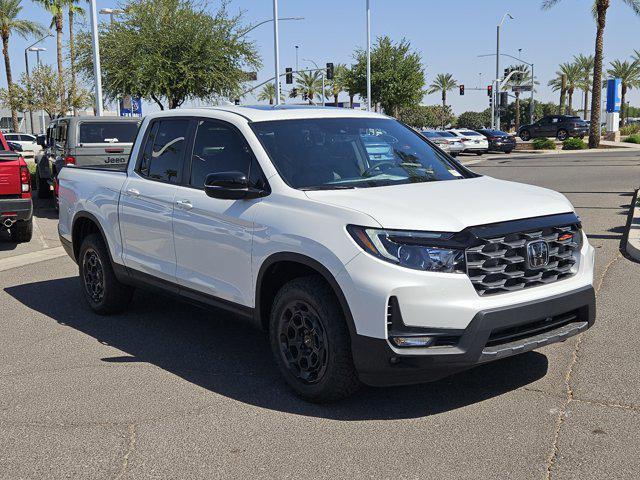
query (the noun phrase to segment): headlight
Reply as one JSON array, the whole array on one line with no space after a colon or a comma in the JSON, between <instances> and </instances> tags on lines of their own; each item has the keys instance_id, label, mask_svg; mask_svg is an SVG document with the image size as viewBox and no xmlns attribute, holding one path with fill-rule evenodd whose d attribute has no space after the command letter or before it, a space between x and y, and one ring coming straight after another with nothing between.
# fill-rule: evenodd
<instances>
[{"instance_id":1,"label":"headlight","mask_svg":"<svg viewBox=\"0 0 640 480\"><path fill-rule=\"evenodd\" d=\"M464 273L464 250L458 249L446 246L446 241L452 237L452 233L432 232L419 232L378 229L349 225L347 230L360 247L368 253L383 260L412 269L435 272L454 273Z\"/></svg>"}]
</instances>

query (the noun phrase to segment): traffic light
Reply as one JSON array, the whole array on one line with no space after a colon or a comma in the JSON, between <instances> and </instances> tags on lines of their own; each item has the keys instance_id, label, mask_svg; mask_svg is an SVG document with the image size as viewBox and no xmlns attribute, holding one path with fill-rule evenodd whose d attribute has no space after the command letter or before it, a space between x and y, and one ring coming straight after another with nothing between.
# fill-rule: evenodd
<instances>
[{"instance_id":1,"label":"traffic light","mask_svg":"<svg viewBox=\"0 0 640 480\"><path fill-rule=\"evenodd\" d=\"M492 97L493 89L493 85L488 85L487 90L487 96Z\"/></svg>"},{"instance_id":2,"label":"traffic light","mask_svg":"<svg viewBox=\"0 0 640 480\"><path fill-rule=\"evenodd\" d=\"M326 78L329 80L333 80L334 76L334 64L332 63L326 63Z\"/></svg>"},{"instance_id":3,"label":"traffic light","mask_svg":"<svg viewBox=\"0 0 640 480\"><path fill-rule=\"evenodd\" d=\"M293 72L292 68L288 67L285 69L286 75L286 84L292 84L293 82Z\"/></svg>"},{"instance_id":4,"label":"traffic light","mask_svg":"<svg viewBox=\"0 0 640 480\"><path fill-rule=\"evenodd\" d=\"M307 101L308 100L308 96L306 92L303 92L302 97L303 101Z\"/></svg>"},{"instance_id":5,"label":"traffic light","mask_svg":"<svg viewBox=\"0 0 640 480\"><path fill-rule=\"evenodd\" d=\"M508 92L500 92L500 103L499 103L501 108L506 108L508 105Z\"/></svg>"},{"instance_id":6,"label":"traffic light","mask_svg":"<svg viewBox=\"0 0 640 480\"><path fill-rule=\"evenodd\" d=\"M511 70L511 68L505 68L504 70L504 74L503 78L505 78L510 74Z\"/></svg>"},{"instance_id":7,"label":"traffic light","mask_svg":"<svg viewBox=\"0 0 640 480\"><path fill-rule=\"evenodd\" d=\"M459 87L460 95L464 95L465 88L463 84L462 83Z\"/></svg>"}]
</instances>

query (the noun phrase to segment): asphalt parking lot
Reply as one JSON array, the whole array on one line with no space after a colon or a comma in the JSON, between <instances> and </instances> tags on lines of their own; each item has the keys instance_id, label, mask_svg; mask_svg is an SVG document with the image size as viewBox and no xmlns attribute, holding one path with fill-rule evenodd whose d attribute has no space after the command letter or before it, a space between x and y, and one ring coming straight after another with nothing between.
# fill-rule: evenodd
<instances>
[{"instance_id":1,"label":"asphalt parking lot","mask_svg":"<svg viewBox=\"0 0 640 480\"><path fill-rule=\"evenodd\" d=\"M505 155L483 160L469 167L480 173L561 190L575 205L597 254L596 282L599 315L593 329L566 342L480 367L432 384L384 389L366 388L343 403L321 406L304 403L289 393L271 360L267 339L228 314L215 313L139 291L128 314L110 317L95 316L82 301L75 265L67 256L3 270L2 263L12 256L56 247L54 219L45 207L36 212L42 236L14 249L4 238L0 246L0 478L190 478L407 478L560 479L638 478L640 470L640 321L640 265L620 253L634 188L640 183L640 151L563 155Z\"/></svg>"}]
</instances>

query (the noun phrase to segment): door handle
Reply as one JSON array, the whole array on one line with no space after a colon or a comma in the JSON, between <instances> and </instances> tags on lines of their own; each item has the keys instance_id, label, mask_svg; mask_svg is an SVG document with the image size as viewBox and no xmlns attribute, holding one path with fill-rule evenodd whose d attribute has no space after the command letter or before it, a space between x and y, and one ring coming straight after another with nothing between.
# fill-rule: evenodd
<instances>
[{"instance_id":1,"label":"door handle","mask_svg":"<svg viewBox=\"0 0 640 480\"><path fill-rule=\"evenodd\" d=\"M131 188L129 188L125 190L125 193L130 196L137 197L141 194L140 193L137 189Z\"/></svg>"},{"instance_id":2,"label":"door handle","mask_svg":"<svg viewBox=\"0 0 640 480\"><path fill-rule=\"evenodd\" d=\"M178 200L177 202L176 200L176 205L180 208L184 209L185 210L189 210L193 208L193 207L192 203L188 200Z\"/></svg>"}]
</instances>

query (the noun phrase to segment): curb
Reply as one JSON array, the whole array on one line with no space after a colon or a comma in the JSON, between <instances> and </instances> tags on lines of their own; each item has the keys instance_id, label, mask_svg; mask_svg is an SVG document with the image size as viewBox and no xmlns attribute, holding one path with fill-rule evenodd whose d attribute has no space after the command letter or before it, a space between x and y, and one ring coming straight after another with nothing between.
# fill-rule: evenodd
<instances>
[{"instance_id":1,"label":"curb","mask_svg":"<svg viewBox=\"0 0 640 480\"><path fill-rule=\"evenodd\" d=\"M632 213L627 234L626 252L635 260L640 262L640 204L638 201L638 190L636 190L632 202Z\"/></svg>"}]
</instances>

